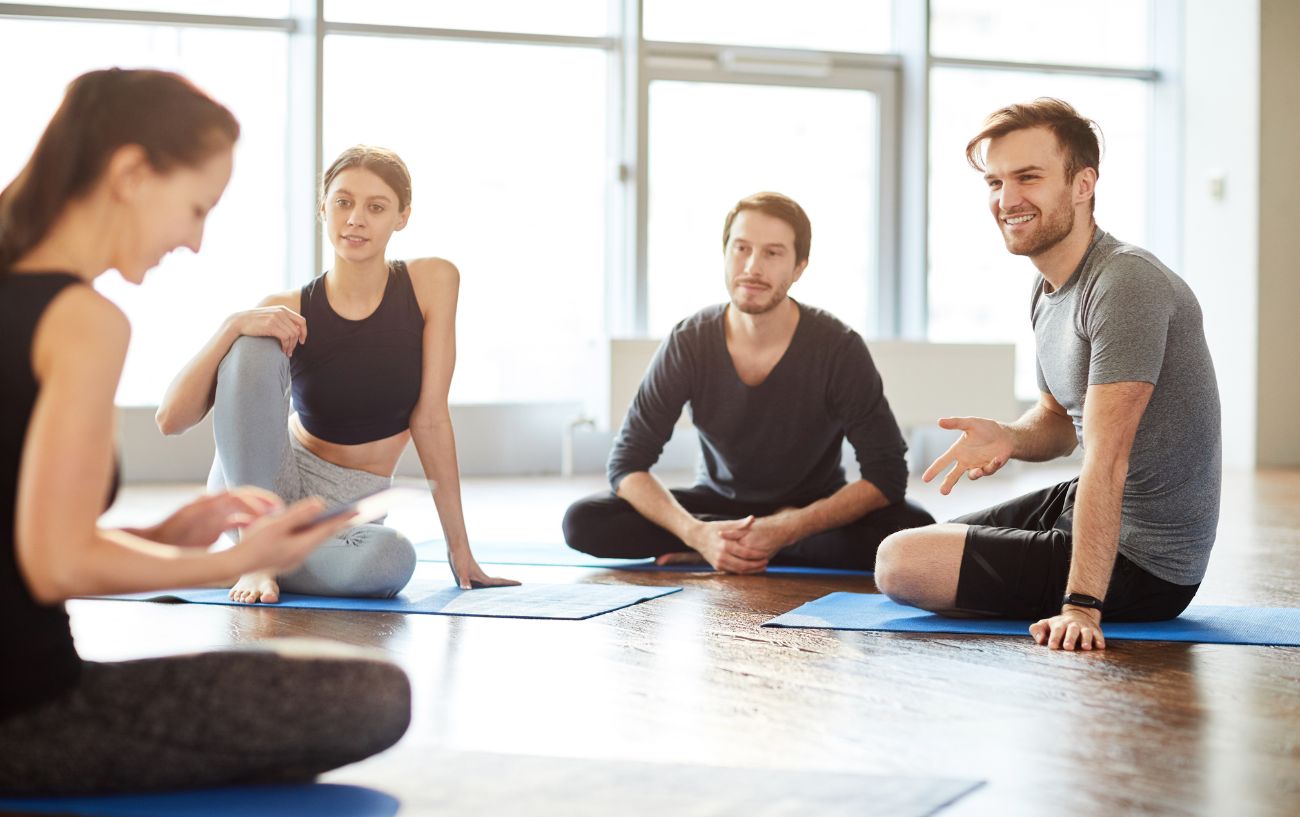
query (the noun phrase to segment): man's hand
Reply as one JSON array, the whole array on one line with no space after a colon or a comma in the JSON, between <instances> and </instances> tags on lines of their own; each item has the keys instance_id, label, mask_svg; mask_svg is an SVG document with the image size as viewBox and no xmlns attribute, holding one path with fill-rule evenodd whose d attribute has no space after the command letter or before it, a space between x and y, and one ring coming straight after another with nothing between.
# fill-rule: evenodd
<instances>
[{"instance_id":1,"label":"man's hand","mask_svg":"<svg viewBox=\"0 0 1300 817\"><path fill-rule=\"evenodd\" d=\"M951 466L940 487L940 493L947 496L964 473L972 480L995 473L1013 456L1014 448L1011 434L1003 425L995 421L981 418L965 417L961 418L944 418L938 421L941 428L963 431L960 438L923 473L922 480L928 483Z\"/></svg>"},{"instance_id":2,"label":"man's hand","mask_svg":"<svg viewBox=\"0 0 1300 817\"><path fill-rule=\"evenodd\" d=\"M765 571L770 557L760 549L744 544L741 540L755 525L756 517L751 516L738 520L700 522L686 542L718 571L743 574L759 573Z\"/></svg>"},{"instance_id":3,"label":"man's hand","mask_svg":"<svg viewBox=\"0 0 1300 817\"><path fill-rule=\"evenodd\" d=\"M743 547L746 554L762 554L763 560L768 561L784 548L795 542L797 538L788 520L788 515L784 512L779 512L774 515L754 518L752 523L747 528L723 532L722 536Z\"/></svg>"},{"instance_id":4,"label":"man's hand","mask_svg":"<svg viewBox=\"0 0 1300 817\"><path fill-rule=\"evenodd\" d=\"M1060 649L1071 651L1077 649L1085 651L1105 649L1105 642L1100 624L1101 618L1100 611L1066 605L1060 614L1037 622L1030 626L1029 631L1037 644L1047 646L1051 649Z\"/></svg>"}]
</instances>

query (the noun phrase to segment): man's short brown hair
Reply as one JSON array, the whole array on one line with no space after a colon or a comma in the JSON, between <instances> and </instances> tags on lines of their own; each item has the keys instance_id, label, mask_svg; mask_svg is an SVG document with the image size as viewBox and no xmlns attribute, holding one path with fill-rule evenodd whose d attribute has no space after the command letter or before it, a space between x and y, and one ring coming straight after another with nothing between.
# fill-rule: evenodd
<instances>
[{"instance_id":1,"label":"man's short brown hair","mask_svg":"<svg viewBox=\"0 0 1300 817\"><path fill-rule=\"evenodd\" d=\"M731 229L736 216L741 212L747 210L755 210L779 219L790 225L795 234L794 247L797 265L806 261L810 255L811 236L811 223L803 208L792 199L782 194L773 192L759 192L741 199L725 217L723 240L724 253L729 242Z\"/></svg>"},{"instance_id":2,"label":"man's short brown hair","mask_svg":"<svg viewBox=\"0 0 1300 817\"><path fill-rule=\"evenodd\" d=\"M1072 181L1077 172L1090 167L1099 174L1101 146L1101 130L1095 121L1081 116L1069 103L1056 98L1040 97L1031 102L1012 104L995 111L986 118L983 129L967 143L966 156L972 167L981 172L985 170L983 150L985 142L1019 130L1044 126L1054 134L1065 160L1066 179ZM1095 195L1092 202L1095 208Z\"/></svg>"}]
</instances>

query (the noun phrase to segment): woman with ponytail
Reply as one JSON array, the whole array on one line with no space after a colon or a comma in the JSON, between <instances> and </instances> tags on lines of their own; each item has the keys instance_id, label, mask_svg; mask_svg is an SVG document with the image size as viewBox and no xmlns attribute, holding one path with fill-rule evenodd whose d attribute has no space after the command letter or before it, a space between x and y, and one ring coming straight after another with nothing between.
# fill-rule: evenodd
<instances>
[{"instance_id":1,"label":"woman with ponytail","mask_svg":"<svg viewBox=\"0 0 1300 817\"><path fill-rule=\"evenodd\" d=\"M114 663L83 662L74 647L64 603L66 599L227 581L254 570L291 570L348 521L310 522L324 505L312 497L287 506L267 490L237 487L202 497L151 528L109 531L96 523L116 491L113 400L130 332L126 317L90 285L110 268L134 285L173 248L199 250L206 214L216 205L229 179L239 126L230 112L175 73L111 69L75 79L25 167L0 196L0 627L0 793L67 793L141 790L304 779L379 751L399 739L409 720L409 684L401 670L381 660L323 654L318 647L270 647ZM222 532L241 529L237 545L218 553L206 550Z\"/></svg>"}]
</instances>

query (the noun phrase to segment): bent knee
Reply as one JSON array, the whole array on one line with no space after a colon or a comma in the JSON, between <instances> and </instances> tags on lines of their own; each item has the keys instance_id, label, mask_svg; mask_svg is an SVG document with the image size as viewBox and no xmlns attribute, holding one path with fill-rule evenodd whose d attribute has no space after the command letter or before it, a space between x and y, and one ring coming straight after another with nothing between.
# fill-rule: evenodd
<instances>
[{"instance_id":1,"label":"bent knee","mask_svg":"<svg viewBox=\"0 0 1300 817\"><path fill-rule=\"evenodd\" d=\"M373 676L372 682L366 686L365 697L368 701L365 721L369 739L366 748L371 754L384 750L396 743L408 729L411 718L411 686L407 674L397 665L384 661L371 663L369 669Z\"/></svg>"},{"instance_id":2,"label":"bent knee","mask_svg":"<svg viewBox=\"0 0 1300 817\"><path fill-rule=\"evenodd\" d=\"M394 530L376 525L364 525L349 529L335 539L314 551L298 569L279 578L281 589L286 592L341 597L392 598L405 587L414 573L417 558L414 547L406 537Z\"/></svg>"},{"instance_id":3,"label":"bent knee","mask_svg":"<svg viewBox=\"0 0 1300 817\"><path fill-rule=\"evenodd\" d=\"M379 586L391 588L390 595L398 592L408 583L414 572L417 560L417 555L413 544L405 535L394 529L378 525L362 525L348 533L349 542L355 536L359 537L358 545L364 549L368 570Z\"/></svg>"},{"instance_id":4,"label":"bent knee","mask_svg":"<svg viewBox=\"0 0 1300 817\"><path fill-rule=\"evenodd\" d=\"M408 729L411 718L411 686L408 676L400 667L386 660L346 660L331 663L336 687L347 691L348 703L345 728L338 729L340 744L337 748L343 762L353 762L385 750L397 742Z\"/></svg>"},{"instance_id":5,"label":"bent knee","mask_svg":"<svg viewBox=\"0 0 1300 817\"><path fill-rule=\"evenodd\" d=\"M592 533L594 522L594 513L595 503L588 499L584 499L573 503L566 511L562 521L562 531L565 542L572 548L586 552L593 538Z\"/></svg>"},{"instance_id":6,"label":"bent knee","mask_svg":"<svg viewBox=\"0 0 1300 817\"><path fill-rule=\"evenodd\" d=\"M288 360L278 340L270 337L252 336L239 336L220 363L220 373L225 374L237 374L268 370L283 364L287 364Z\"/></svg>"},{"instance_id":7,"label":"bent knee","mask_svg":"<svg viewBox=\"0 0 1300 817\"><path fill-rule=\"evenodd\" d=\"M926 526L897 531L883 540L877 554L874 578L875 583L880 592L900 603L916 606L928 607L934 585L940 582L942 577L935 575L935 549L937 545L934 538L935 526Z\"/></svg>"}]
</instances>

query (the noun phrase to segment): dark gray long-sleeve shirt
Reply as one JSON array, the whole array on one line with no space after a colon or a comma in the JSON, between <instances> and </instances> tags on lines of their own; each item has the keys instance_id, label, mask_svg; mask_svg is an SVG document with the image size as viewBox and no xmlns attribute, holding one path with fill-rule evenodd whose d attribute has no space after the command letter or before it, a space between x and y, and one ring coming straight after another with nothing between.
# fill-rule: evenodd
<instances>
[{"instance_id":1,"label":"dark gray long-sleeve shirt","mask_svg":"<svg viewBox=\"0 0 1300 817\"><path fill-rule=\"evenodd\" d=\"M876 486L891 503L903 499L906 487L905 443L883 392L882 380L860 335L827 312L798 303L800 318L789 347L764 382L751 388L740 380L727 349L724 320L726 304L710 306L678 324L659 348L629 410L609 458L607 472L614 491L629 473L647 471L658 459L685 404L699 435L703 455L696 483L727 497L747 502L804 505L835 492L847 483L841 460L841 445L846 436L856 452L862 478Z\"/></svg>"}]
</instances>

